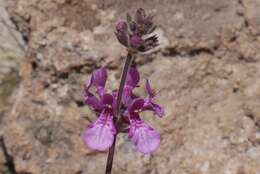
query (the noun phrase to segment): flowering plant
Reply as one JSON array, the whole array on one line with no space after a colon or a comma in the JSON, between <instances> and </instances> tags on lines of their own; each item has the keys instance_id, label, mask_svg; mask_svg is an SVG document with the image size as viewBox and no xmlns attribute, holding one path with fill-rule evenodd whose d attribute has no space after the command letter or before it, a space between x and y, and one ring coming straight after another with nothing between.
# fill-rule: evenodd
<instances>
[{"instance_id":1,"label":"flowering plant","mask_svg":"<svg viewBox=\"0 0 260 174\"><path fill-rule=\"evenodd\" d=\"M87 105L96 112L98 117L96 121L89 125L84 132L84 143L90 148L101 151L109 150L106 172L107 174L111 173L116 137L118 133L128 133L128 137L134 144L139 152L146 154L150 154L158 148L160 143L160 135L150 126L141 119L140 113L144 111L151 111L159 117L164 116L164 109L153 101L156 96L156 94L147 79L145 86L147 97L143 98L134 94L133 90L137 87L140 80L140 76L136 67L131 67L131 65L133 54L150 50L158 45L158 40L156 35L149 36L154 31L155 27L153 24L151 15L147 16L144 10L140 8L136 12L134 20L127 13L127 21L119 21L116 26L115 34L118 40L123 46L127 47L128 53L122 75L119 90L115 90L110 93L105 87L107 76L107 72L104 68L100 68L94 71L85 85L85 89L84 100L86 105ZM92 89L93 87L96 95L95 96Z\"/></svg>"}]
</instances>

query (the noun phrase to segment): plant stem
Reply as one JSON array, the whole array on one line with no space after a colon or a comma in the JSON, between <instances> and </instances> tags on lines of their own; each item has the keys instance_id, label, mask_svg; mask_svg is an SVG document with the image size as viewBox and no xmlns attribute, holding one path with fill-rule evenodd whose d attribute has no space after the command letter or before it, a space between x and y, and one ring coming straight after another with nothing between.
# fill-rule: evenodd
<instances>
[{"instance_id":1,"label":"plant stem","mask_svg":"<svg viewBox=\"0 0 260 174\"><path fill-rule=\"evenodd\" d=\"M120 118L120 111L121 103L123 92L124 87L126 80L127 74L132 62L132 53L129 51L127 55L127 57L124 66L121 78L119 89L117 97L115 115L115 120L116 126L117 128L117 123L119 122ZM115 147L117 134L116 134L114 138L114 141L112 146L110 147L107 159L106 169L106 173L104 174L111 174L112 170L113 160Z\"/></svg>"},{"instance_id":2,"label":"plant stem","mask_svg":"<svg viewBox=\"0 0 260 174\"><path fill-rule=\"evenodd\" d=\"M123 70L121 78L121 80L118 93L117 98L116 112L115 114L117 121L118 121L120 117L119 113L120 113L121 104L123 92L126 80L127 74L132 62L132 54L130 53L128 53L127 56Z\"/></svg>"},{"instance_id":3,"label":"plant stem","mask_svg":"<svg viewBox=\"0 0 260 174\"><path fill-rule=\"evenodd\" d=\"M106 170L105 174L111 174L112 170L113 160L115 147L117 134L116 134L114 138L114 141L112 145L109 149L109 151L107 159Z\"/></svg>"}]
</instances>

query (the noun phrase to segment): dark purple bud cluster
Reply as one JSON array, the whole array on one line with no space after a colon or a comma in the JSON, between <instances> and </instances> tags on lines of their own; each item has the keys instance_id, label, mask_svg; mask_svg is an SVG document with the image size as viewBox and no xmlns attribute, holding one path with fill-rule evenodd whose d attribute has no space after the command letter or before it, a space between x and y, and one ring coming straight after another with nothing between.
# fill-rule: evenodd
<instances>
[{"instance_id":1,"label":"dark purple bud cluster","mask_svg":"<svg viewBox=\"0 0 260 174\"><path fill-rule=\"evenodd\" d=\"M133 20L129 14L127 14L127 20L117 22L115 34L119 42L123 45L128 48L132 48L138 51L143 52L148 51L157 46L158 46L158 37L154 34L152 34L156 28L156 27L153 23L153 16L151 15L146 15L145 10L141 8L136 11L136 13Z\"/></svg>"}]
</instances>

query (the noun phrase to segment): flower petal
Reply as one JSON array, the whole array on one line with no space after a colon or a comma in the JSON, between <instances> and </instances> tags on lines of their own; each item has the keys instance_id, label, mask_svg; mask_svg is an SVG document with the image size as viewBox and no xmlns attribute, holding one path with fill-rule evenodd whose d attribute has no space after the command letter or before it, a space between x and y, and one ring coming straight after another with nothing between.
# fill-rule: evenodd
<instances>
[{"instance_id":1,"label":"flower petal","mask_svg":"<svg viewBox=\"0 0 260 174\"><path fill-rule=\"evenodd\" d=\"M153 152L154 151L159 147L160 143L160 136L158 132L157 132L151 127L147 124L140 120L136 120L138 121L133 121L130 125L129 133L129 137L131 140L136 146L138 151L144 154L148 154Z\"/></svg>"},{"instance_id":2,"label":"flower petal","mask_svg":"<svg viewBox=\"0 0 260 174\"><path fill-rule=\"evenodd\" d=\"M133 89L133 87L128 85L126 85L125 84L123 93L122 98L122 103L127 107L131 104L133 95L132 93Z\"/></svg>"},{"instance_id":3,"label":"flower petal","mask_svg":"<svg viewBox=\"0 0 260 174\"><path fill-rule=\"evenodd\" d=\"M139 82L140 78L139 73L136 68L133 68L133 67L129 69L126 80L126 85L125 83L122 99L123 104L127 107L131 104L133 98L135 98L132 92L135 87L136 87Z\"/></svg>"},{"instance_id":4,"label":"flower petal","mask_svg":"<svg viewBox=\"0 0 260 174\"><path fill-rule=\"evenodd\" d=\"M144 105L142 109L145 111L145 110L149 110L154 112L154 114L160 117L163 117L165 114L164 108L157 104L151 101L153 100L149 99L145 99Z\"/></svg>"},{"instance_id":5,"label":"flower petal","mask_svg":"<svg viewBox=\"0 0 260 174\"><path fill-rule=\"evenodd\" d=\"M98 98L97 98L92 94L89 92L85 94L84 99L85 104L91 107L96 111L101 111L103 108L103 106Z\"/></svg>"},{"instance_id":6,"label":"flower petal","mask_svg":"<svg viewBox=\"0 0 260 174\"><path fill-rule=\"evenodd\" d=\"M138 70L135 68L131 67L128 72L126 80L126 85L132 86L133 88L136 87L140 80L140 76Z\"/></svg>"},{"instance_id":7,"label":"flower petal","mask_svg":"<svg viewBox=\"0 0 260 174\"><path fill-rule=\"evenodd\" d=\"M103 94L102 97L102 104L104 105L108 105L112 106L113 104L113 96L109 94L105 93L107 94Z\"/></svg>"},{"instance_id":8,"label":"flower petal","mask_svg":"<svg viewBox=\"0 0 260 174\"><path fill-rule=\"evenodd\" d=\"M163 117L165 114L164 108L158 105L159 104L151 103L152 105L152 109L153 107L154 114L158 115L159 117Z\"/></svg>"},{"instance_id":9,"label":"flower petal","mask_svg":"<svg viewBox=\"0 0 260 174\"><path fill-rule=\"evenodd\" d=\"M107 78L107 73L105 68L100 68L96 70L92 73L93 80L93 84L97 87L103 87L104 89Z\"/></svg>"},{"instance_id":10,"label":"flower petal","mask_svg":"<svg viewBox=\"0 0 260 174\"><path fill-rule=\"evenodd\" d=\"M110 148L113 143L114 139L114 135L116 134L116 130L113 122L113 118L111 114L112 113L109 113L103 112L100 116L95 123L91 124L90 126L85 129L83 137L84 139L84 143L90 148L96 150L104 151Z\"/></svg>"},{"instance_id":11,"label":"flower petal","mask_svg":"<svg viewBox=\"0 0 260 174\"><path fill-rule=\"evenodd\" d=\"M97 92L99 95L100 96L105 93L105 85L107 77L107 73L105 69L104 68L100 68L98 69L93 72L92 73L90 78L85 84L85 95L88 95L89 91L89 90L93 84L96 87L97 91Z\"/></svg>"},{"instance_id":12,"label":"flower petal","mask_svg":"<svg viewBox=\"0 0 260 174\"><path fill-rule=\"evenodd\" d=\"M128 107L128 111L130 114L135 112L136 111L137 111L143 108L144 104L144 100L141 98L137 98L133 100L131 105Z\"/></svg>"}]
</instances>

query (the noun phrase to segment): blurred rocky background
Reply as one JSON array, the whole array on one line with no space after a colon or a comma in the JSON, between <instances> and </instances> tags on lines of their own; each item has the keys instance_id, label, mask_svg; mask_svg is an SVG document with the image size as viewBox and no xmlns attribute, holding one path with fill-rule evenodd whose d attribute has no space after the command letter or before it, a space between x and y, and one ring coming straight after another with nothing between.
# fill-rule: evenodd
<instances>
[{"instance_id":1,"label":"blurred rocky background","mask_svg":"<svg viewBox=\"0 0 260 174\"><path fill-rule=\"evenodd\" d=\"M109 71L108 86L112 89L117 88L126 51L116 40L114 33L114 22L124 17L126 12L133 13L139 6L156 14L155 20L158 25L157 33L160 37L161 46L151 54L137 56L138 67L143 78L139 92L143 94L144 78L149 78L159 94L157 100L166 108L166 117L158 119L149 112L142 117L160 132L162 139L160 148L153 155L145 156L138 153L126 135L120 135L117 143L113 169L114 174L228 174L260 174L260 0L106 0L0 0L0 135L4 137L8 152L13 158L17 174L104 174L107 154L93 151L85 147L82 141L82 132L86 125L95 119L95 115L83 103L83 84L95 68L105 66ZM10 174L2 151L0 151L0 173Z\"/></svg>"}]
</instances>

